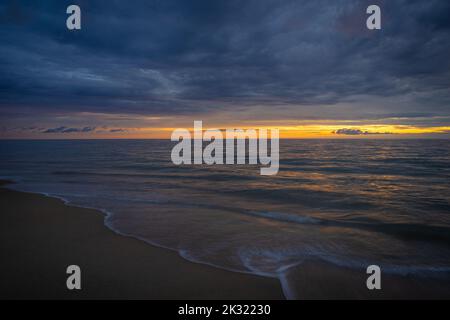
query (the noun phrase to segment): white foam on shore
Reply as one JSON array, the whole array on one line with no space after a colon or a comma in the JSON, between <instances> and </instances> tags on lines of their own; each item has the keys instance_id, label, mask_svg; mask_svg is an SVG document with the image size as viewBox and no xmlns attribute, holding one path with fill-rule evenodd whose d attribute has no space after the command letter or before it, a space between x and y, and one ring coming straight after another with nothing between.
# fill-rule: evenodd
<instances>
[{"instance_id":1,"label":"white foam on shore","mask_svg":"<svg viewBox=\"0 0 450 320\"><path fill-rule=\"evenodd\" d=\"M228 271L273 278L277 278L280 282L283 293L286 299L295 299L295 291L289 283L288 278L288 273L291 268L297 267L306 259L318 259L336 266L348 268L359 268L363 265L369 265L371 262L365 262L340 259L321 251L316 251L310 252L296 262L283 263L283 254L267 251L256 254L268 255L281 263L270 271L261 270L260 266L253 265L244 255L240 254L241 261L244 269L240 269L227 267L196 258L192 255L188 249L177 249L169 247L143 237L124 232L113 226L109 219L114 216L114 212L104 208L78 204L70 199L70 196L83 196L82 194L78 195L63 196L56 194L42 191L30 190L21 186L20 179L17 179L14 183L3 186L16 191L33 193L61 200L65 205L75 207L95 210L101 212L104 216L104 225L117 234L121 236L129 237L143 241L148 244L157 247L173 251L178 253L180 257L190 262L206 265ZM439 277L439 274L450 273L450 267L410 266L403 266L387 265L383 267L383 271L393 274L402 275L415 275L422 276L425 274L428 276L433 275ZM319 223L319 220L307 217L297 217L286 214L269 212L257 213L251 212L256 216L264 218L270 218L282 221L288 221L293 219L298 223L315 224ZM11 180L11 177L0 177L0 179Z\"/></svg>"}]
</instances>

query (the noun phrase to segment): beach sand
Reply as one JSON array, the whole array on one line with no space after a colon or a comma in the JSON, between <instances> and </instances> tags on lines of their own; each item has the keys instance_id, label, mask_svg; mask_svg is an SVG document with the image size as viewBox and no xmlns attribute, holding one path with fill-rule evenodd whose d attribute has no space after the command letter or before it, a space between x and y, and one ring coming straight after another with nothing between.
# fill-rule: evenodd
<instances>
[{"instance_id":1,"label":"beach sand","mask_svg":"<svg viewBox=\"0 0 450 320\"><path fill-rule=\"evenodd\" d=\"M383 268L381 265L381 290L368 290L366 284L367 279L369 276L366 272L365 268L351 268L341 267L319 261L308 261L297 267L290 270L287 276L288 283L294 288L294 294L287 294L290 299L329 299L334 300L338 299L389 300L407 300L450 299L450 281L449 277L439 279L422 277L415 275L403 275L383 273Z\"/></svg>"},{"instance_id":2,"label":"beach sand","mask_svg":"<svg viewBox=\"0 0 450 320\"><path fill-rule=\"evenodd\" d=\"M231 272L200 264L189 262L173 251L155 247L133 238L119 235L103 225L104 215L98 211L65 205L61 200L36 194L26 193L0 188L0 299L285 299L278 279ZM82 275L81 290L70 291L66 287L66 267L73 264L80 266Z\"/></svg>"},{"instance_id":3,"label":"beach sand","mask_svg":"<svg viewBox=\"0 0 450 320\"><path fill-rule=\"evenodd\" d=\"M281 299L285 299L279 279L231 272L205 265L189 262L173 251L152 246L140 240L116 234L104 225L104 215L96 210L65 205L61 200L37 194L19 192L0 187L0 236L0 299ZM367 290L366 285L367 275L363 269L357 270L339 267L318 261L311 261L291 269L286 277L290 286L285 286L287 298L306 299L409 299L450 298L450 281L407 276L382 275L382 290ZM73 264L81 266L82 275L82 289L70 291L66 288L66 267Z\"/></svg>"}]
</instances>

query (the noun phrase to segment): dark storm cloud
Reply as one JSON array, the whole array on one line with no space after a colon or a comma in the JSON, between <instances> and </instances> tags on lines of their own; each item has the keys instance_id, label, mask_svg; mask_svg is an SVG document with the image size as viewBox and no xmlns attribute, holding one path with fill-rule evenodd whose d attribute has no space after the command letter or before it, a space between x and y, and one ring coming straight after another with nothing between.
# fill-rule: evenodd
<instances>
[{"instance_id":1,"label":"dark storm cloud","mask_svg":"<svg viewBox=\"0 0 450 320\"><path fill-rule=\"evenodd\" d=\"M343 129L339 129L333 132L334 134L343 135L376 135L387 134L391 134L393 133L385 132L372 132L364 131L360 129L355 129L341 128Z\"/></svg>"},{"instance_id":2,"label":"dark storm cloud","mask_svg":"<svg viewBox=\"0 0 450 320\"><path fill-rule=\"evenodd\" d=\"M42 131L42 133L86 133L95 131L96 128L94 127L89 127L75 128L69 127L62 126L54 128L49 128Z\"/></svg>"},{"instance_id":3,"label":"dark storm cloud","mask_svg":"<svg viewBox=\"0 0 450 320\"><path fill-rule=\"evenodd\" d=\"M102 1L3 1L0 5L0 38L3 46L0 52L0 109L32 108L38 112L61 112L78 111L153 114L190 114L232 105L236 108L250 108L254 105L292 104L297 105L336 104L340 102L354 102L359 96L390 97L413 95L416 103L406 111L411 114L448 115L450 72L450 18L450 2L446 0L349 1L339 0L306 0L302 1L256 0L240 1L228 0ZM365 26L365 7L376 2L382 7L382 31L368 31ZM75 3L82 7L82 31L71 32L65 28L66 6ZM392 110L393 114L403 115L404 110Z\"/></svg>"},{"instance_id":4,"label":"dark storm cloud","mask_svg":"<svg viewBox=\"0 0 450 320\"><path fill-rule=\"evenodd\" d=\"M109 132L113 133L117 133L128 132L128 130L126 129L119 128L115 129L110 129Z\"/></svg>"}]
</instances>

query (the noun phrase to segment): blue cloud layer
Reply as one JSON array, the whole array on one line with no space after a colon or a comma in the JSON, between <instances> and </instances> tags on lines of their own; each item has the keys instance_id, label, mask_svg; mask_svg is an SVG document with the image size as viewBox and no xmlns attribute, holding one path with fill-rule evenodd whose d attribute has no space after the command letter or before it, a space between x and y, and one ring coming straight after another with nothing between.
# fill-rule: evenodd
<instances>
[{"instance_id":1,"label":"blue cloud layer","mask_svg":"<svg viewBox=\"0 0 450 320\"><path fill-rule=\"evenodd\" d=\"M183 0L145 1L71 1L3 1L0 5L0 38L2 45L0 58L0 112L23 114L32 110L34 116L50 115L56 112L96 112L162 115L207 113L224 107L250 111L254 107L288 105L300 106L331 105L368 101L363 97L408 97L407 107L392 105L391 114L427 114L431 116L449 116L450 42L450 2L445 0L418 1L414 0L378 1L382 9L382 31L368 31L365 26L365 7L374 1L316 0L215 1ZM65 8L74 2L82 7L82 31L70 33L65 27ZM376 110L354 110L350 112L336 107L331 113L345 112L347 118L375 117Z\"/></svg>"}]
</instances>

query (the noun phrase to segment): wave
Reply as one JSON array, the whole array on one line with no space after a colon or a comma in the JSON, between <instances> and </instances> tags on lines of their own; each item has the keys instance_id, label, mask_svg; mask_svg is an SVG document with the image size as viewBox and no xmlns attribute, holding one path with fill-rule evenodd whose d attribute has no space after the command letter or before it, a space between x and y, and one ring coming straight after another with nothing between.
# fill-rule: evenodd
<instances>
[{"instance_id":1,"label":"wave","mask_svg":"<svg viewBox=\"0 0 450 320\"><path fill-rule=\"evenodd\" d=\"M415 224L409 223L387 223L372 219L362 218L368 222L361 222L361 217L350 217L345 220L337 220L317 218L308 216L293 214L278 212L256 211L245 211L244 214L250 215L267 219L283 222L311 225L317 225L335 227L354 228L381 233L407 240L419 241L436 242L446 244L450 243L450 228L442 226Z\"/></svg>"},{"instance_id":2,"label":"wave","mask_svg":"<svg viewBox=\"0 0 450 320\"><path fill-rule=\"evenodd\" d=\"M371 263L367 262L349 259L345 256L337 257L324 250L317 248L306 248L299 256L297 251L293 259L289 260L290 250L273 252L268 250L263 250L260 252L251 251L246 254L243 252L239 252L239 257L242 263L242 268L228 266L210 262L207 257L198 258L191 252L195 252L195 248L185 248L183 249L166 246L158 242L145 237L139 236L123 231L111 224L109 219L114 216L114 212L97 206L81 205L70 200L70 196L61 196L46 192L34 192L35 193L59 199L66 205L97 210L105 215L104 225L114 232L122 236L131 237L140 240L157 247L163 248L177 252L181 257L191 262L203 264L229 271L275 278L279 280L286 298L290 298L295 296L287 276L291 269L299 266L303 263L309 260L320 260L337 266L358 269ZM274 220L287 223L294 223L306 225L321 225L353 227L358 227L371 228L376 226L370 226L366 223L346 222L342 222L323 219L280 212L266 211L241 211L240 213L257 217ZM431 266L409 265L410 266L394 265L387 265L383 267L383 271L390 274L407 275L412 275L441 278L443 276L447 276L450 271L450 267L442 266L435 267ZM274 264L281 261L281 265L271 270L269 266L265 265L253 265L251 259L253 255L258 256L266 256L272 259ZM392 224L391 227L407 228L412 226L417 227L417 225L408 225ZM20 190L20 184L13 184L11 189ZM443 228L437 233L442 234L450 230Z\"/></svg>"},{"instance_id":3,"label":"wave","mask_svg":"<svg viewBox=\"0 0 450 320\"><path fill-rule=\"evenodd\" d=\"M303 216L285 213L275 212L267 212L247 211L246 214L254 216L259 217L285 222L290 222L302 224L318 224L322 223L322 221L318 219L306 216Z\"/></svg>"},{"instance_id":4,"label":"wave","mask_svg":"<svg viewBox=\"0 0 450 320\"><path fill-rule=\"evenodd\" d=\"M424 142L411 144L400 151L385 146L397 146L400 142L339 142L289 141L289 154L280 150L281 169L279 175L269 178L259 176L256 171L228 166L174 166L170 161L168 150L159 148L160 143L145 141L121 142L99 141L94 143L82 142L8 143L0 155L0 173L19 182L13 189L31 192L47 191L47 195L63 198L67 204L107 211L106 225L117 233L143 240L150 244L178 251L185 259L233 271L244 272L282 278L282 274L305 259L320 259L339 266L360 267L361 263L377 261L384 262L390 273L440 273L449 271L450 259L450 219L447 214L450 205L448 180L450 172L442 167L450 158L450 144Z\"/></svg>"}]
</instances>

